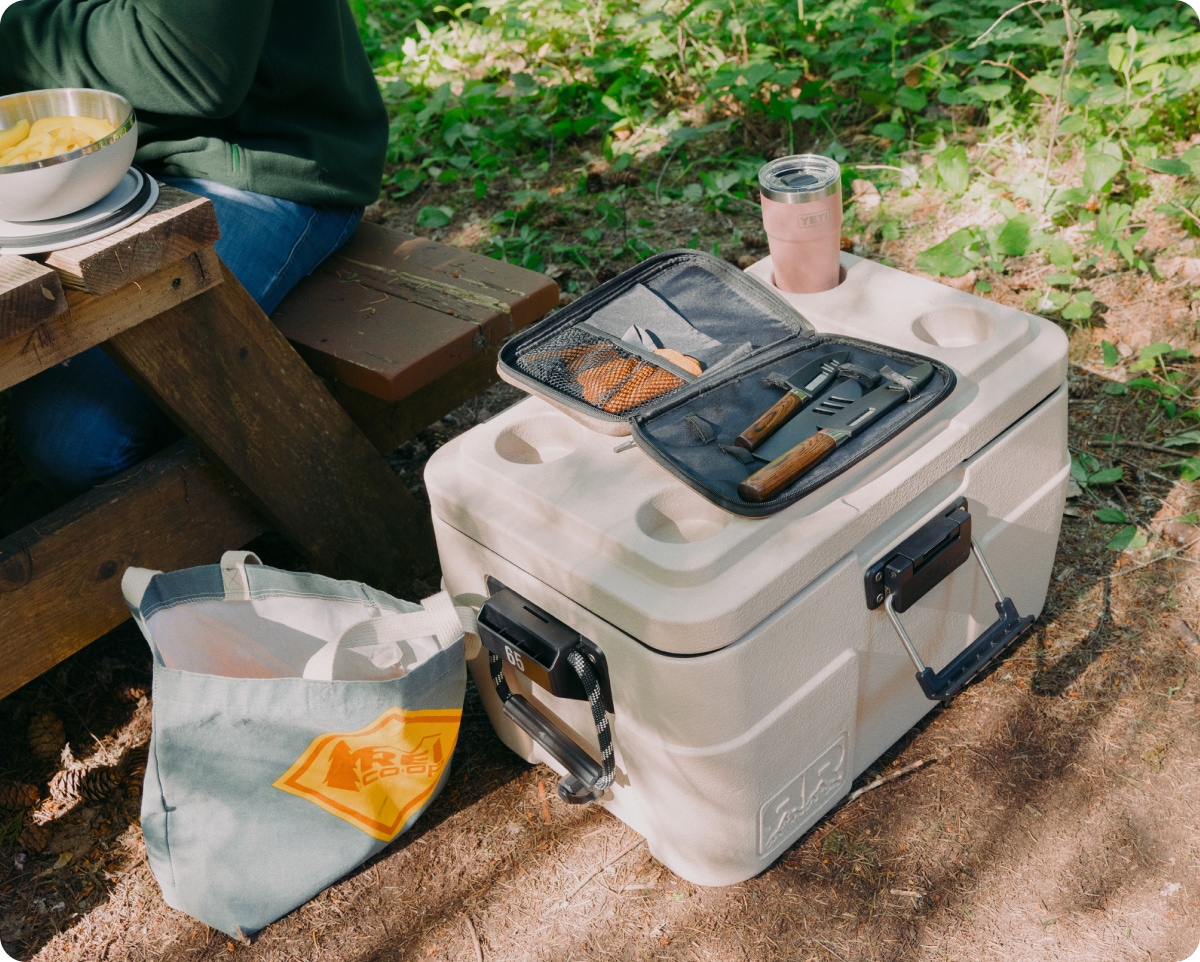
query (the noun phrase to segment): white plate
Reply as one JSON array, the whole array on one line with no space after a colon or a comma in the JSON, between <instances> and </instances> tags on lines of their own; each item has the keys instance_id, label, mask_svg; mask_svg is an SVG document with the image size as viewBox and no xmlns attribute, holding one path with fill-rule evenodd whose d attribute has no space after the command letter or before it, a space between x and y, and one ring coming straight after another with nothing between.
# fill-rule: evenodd
<instances>
[{"instance_id":1,"label":"white plate","mask_svg":"<svg viewBox=\"0 0 1200 962\"><path fill-rule=\"evenodd\" d=\"M35 254L83 244L108 235L139 219L154 205L158 196L158 183L136 167L131 167L117 186L103 199L83 210L51 220L18 223L0 220L0 254Z\"/></svg>"}]
</instances>

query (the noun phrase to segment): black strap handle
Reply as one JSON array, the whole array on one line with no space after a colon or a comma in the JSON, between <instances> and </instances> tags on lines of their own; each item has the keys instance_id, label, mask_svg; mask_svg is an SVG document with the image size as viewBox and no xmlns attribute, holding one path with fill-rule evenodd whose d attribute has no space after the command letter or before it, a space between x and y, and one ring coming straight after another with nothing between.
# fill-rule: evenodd
<instances>
[{"instance_id":1,"label":"black strap handle","mask_svg":"<svg viewBox=\"0 0 1200 962\"><path fill-rule=\"evenodd\" d=\"M917 670L916 679L926 697L935 701L948 701L1017 641L1034 621L1032 616L1021 617L1011 599L1003 594L971 530L971 520L966 499L960 498L940 515L935 517L867 570L864 581L868 609L883 606ZM972 555L976 558L994 595L999 617L938 673L926 666L898 617Z\"/></svg>"},{"instance_id":2,"label":"black strap handle","mask_svg":"<svg viewBox=\"0 0 1200 962\"><path fill-rule=\"evenodd\" d=\"M497 654L489 650L489 668L494 686L506 714L524 731L547 751L568 773L559 779L557 790L560 798L569 804L584 804L598 799L612 784L615 773L615 760L611 733L600 684L589 662L578 650L571 651L565 656L582 683L592 714L601 754L601 763L597 762L522 695L512 693L503 672L503 662Z\"/></svg>"},{"instance_id":3,"label":"black strap handle","mask_svg":"<svg viewBox=\"0 0 1200 962\"><path fill-rule=\"evenodd\" d=\"M916 678L927 698L936 701L948 701L994 660L999 657L1024 634L1034 619L1030 616L1021 617L1010 599L1006 597L996 603L999 618L962 652L938 673L927 667L917 673Z\"/></svg>"}]
</instances>

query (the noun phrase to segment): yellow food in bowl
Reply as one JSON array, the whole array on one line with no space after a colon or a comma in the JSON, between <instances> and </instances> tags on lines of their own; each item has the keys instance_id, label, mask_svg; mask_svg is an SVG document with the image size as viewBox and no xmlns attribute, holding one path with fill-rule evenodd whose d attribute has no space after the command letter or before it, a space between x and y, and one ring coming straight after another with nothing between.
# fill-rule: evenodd
<instances>
[{"instance_id":1,"label":"yellow food in bowl","mask_svg":"<svg viewBox=\"0 0 1200 962\"><path fill-rule=\"evenodd\" d=\"M7 130L0 130L0 167L42 160L86 146L110 134L115 130L115 126L106 120L89 117L73 116L55 116L40 119L31 124L24 118Z\"/></svg>"}]
</instances>

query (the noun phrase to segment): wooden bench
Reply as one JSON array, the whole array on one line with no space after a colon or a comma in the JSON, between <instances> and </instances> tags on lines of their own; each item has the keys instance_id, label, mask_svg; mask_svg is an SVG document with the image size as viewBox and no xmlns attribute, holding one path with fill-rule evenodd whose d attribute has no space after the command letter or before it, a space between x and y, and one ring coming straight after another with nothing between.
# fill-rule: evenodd
<instances>
[{"instance_id":1,"label":"wooden bench","mask_svg":"<svg viewBox=\"0 0 1200 962\"><path fill-rule=\"evenodd\" d=\"M314 371L326 378L331 392L377 448L385 454L496 381L496 359L500 345L509 335L538 319L559 303L559 290L554 281L540 273L370 223L362 223L350 241L286 297L271 318Z\"/></svg>"},{"instance_id":2,"label":"wooden bench","mask_svg":"<svg viewBox=\"0 0 1200 962\"><path fill-rule=\"evenodd\" d=\"M557 288L548 277L365 223L346 248L295 289L275 315L296 347L325 381L318 381L236 282L226 277L211 244L218 234L210 203L165 188L150 216L108 238L34 260L0 254L0 390L100 342L194 435L0 541L0 604L6 635L0 650L1 698L127 619L118 583L127 565L168 570L210 562L272 528L297 545L321 572L397 591L406 577L436 562L428 513L379 457L475 394L495 380L495 359L501 339L558 304ZM285 424L294 437L263 436L264 426ZM196 396L192 383L223 385L210 396Z\"/></svg>"}]
</instances>

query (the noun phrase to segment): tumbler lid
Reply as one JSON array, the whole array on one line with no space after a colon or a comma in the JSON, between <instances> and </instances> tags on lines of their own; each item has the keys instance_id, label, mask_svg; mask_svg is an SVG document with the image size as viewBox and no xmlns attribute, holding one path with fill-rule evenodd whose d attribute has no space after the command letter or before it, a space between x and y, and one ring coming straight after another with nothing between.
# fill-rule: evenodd
<instances>
[{"instance_id":1,"label":"tumbler lid","mask_svg":"<svg viewBox=\"0 0 1200 962\"><path fill-rule=\"evenodd\" d=\"M804 154L780 158L767 164L760 169L758 176L762 196L770 200L785 203L805 203L821 199L840 193L840 165L830 158L814 154Z\"/></svg>"}]
</instances>

